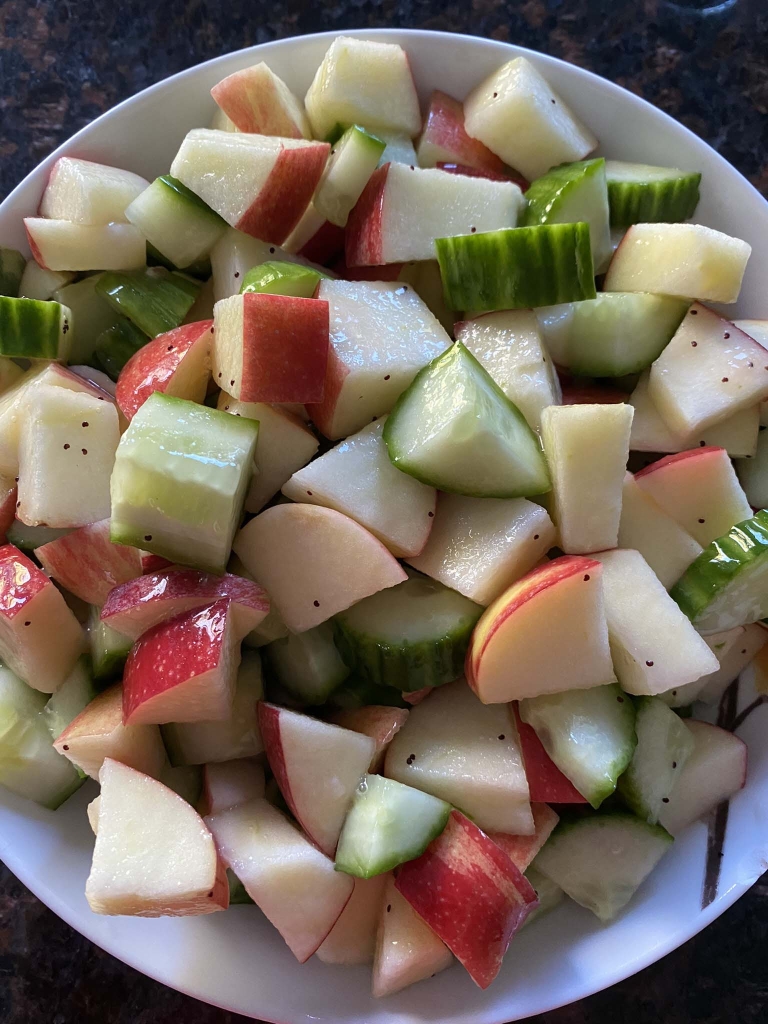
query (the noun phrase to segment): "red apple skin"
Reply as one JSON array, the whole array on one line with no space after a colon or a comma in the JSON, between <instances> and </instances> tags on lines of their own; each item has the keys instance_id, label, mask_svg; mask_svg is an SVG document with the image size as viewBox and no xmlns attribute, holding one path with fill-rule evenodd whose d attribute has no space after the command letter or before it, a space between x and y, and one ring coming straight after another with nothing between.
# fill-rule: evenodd
<instances>
[{"instance_id":1,"label":"red apple skin","mask_svg":"<svg viewBox=\"0 0 768 1024\"><path fill-rule=\"evenodd\" d=\"M110 520L104 520L79 529L37 548L35 554L45 570L66 589L90 604L103 605L114 587L140 576L142 572L140 552L135 548L110 542Z\"/></svg>"},{"instance_id":2,"label":"red apple skin","mask_svg":"<svg viewBox=\"0 0 768 1024\"><path fill-rule=\"evenodd\" d=\"M157 723L157 716L151 715L152 721L147 717L145 704L209 673L215 673L221 666L226 652L227 634L227 621L230 605L228 600L222 599L201 610L179 615L154 627L141 636L131 650L126 662L123 679L123 725ZM163 718L163 722L196 719ZM202 715L199 720L210 720L216 716Z\"/></svg>"},{"instance_id":3,"label":"red apple skin","mask_svg":"<svg viewBox=\"0 0 768 1024\"><path fill-rule=\"evenodd\" d=\"M518 185L523 192L529 188L529 181L514 172L504 173L499 173L478 169L462 163L440 161L436 163L436 168L449 173L472 177L479 177L497 181L510 181Z\"/></svg>"},{"instance_id":4,"label":"red apple skin","mask_svg":"<svg viewBox=\"0 0 768 1024\"><path fill-rule=\"evenodd\" d=\"M371 737L376 745L374 756L369 767L369 772L379 772L385 752L394 737L406 722L410 711L406 709L372 705L364 707L339 711L328 718L331 723Z\"/></svg>"},{"instance_id":5,"label":"red apple skin","mask_svg":"<svg viewBox=\"0 0 768 1024\"><path fill-rule=\"evenodd\" d=\"M267 756L268 763L280 790L294 817L301 823L291 789L282 744L280 725L280 707L260 700L257 711L259 727Z\"/></svg>"},{"instance_id":6,"label":"red apple skin","mask_svg":"<svg viewBox=\"0 0 768 1024\"><path fill-rule=\"evenodd\" d=\"M383 263L382 219L387 180L391 164L388 163L374 171L349 216L346 228L345 253L345 260L348 267L379 265Z\"/></svg>"},{"instance_id":7,"label":"red apple skin","mask_svg":"<svg viewBox=\"0 0 768 1024\"><path fill-rule=\"evenodd\" d=\"M345 229L326 220L323 224L314 234L298 251L298 255L313 262L327 267L334 261L343 255L345 247Z\"/></svg>"},{"instance_id":8,"label":"red apple skin","mask_svg":"<svg viewBox=\"0 0 768 1024\"><path fill-rule=\"evenodd\" d=\"M342 391L345 378L349 375L350 369L338 356L334 347L330 345L328 351L323 396L320 402L307 404L307 413L318 430L327 437L334 439L333 420L335 409Z\"/></svg>"},{"instance_id":9,"label":"red apple skin","mask_svg":"<svg viewBox=\"0 0 768 1024\"><path fill-rule=\"evenodd\" d=\"M116 402L129 421L154 391L166 392L179 365L189 352L194 357L197 353L193 351L199 345L208 353L209 363L213 331L213 320L207 320L186 324L163 334L150 341L130 358L119 375L116 387ZM180 396L196 400L197 396Z\"/></svg>"},{"instance_id":10,"label":"red apple skin","mask_svg":"<svg viewBox=\"0 0 768 1024\"><path fill-rule=\"evenodd\" d=\"M235 226L240 230L257 238L277 244L282 244L297 225L307 207L318 184L330 151L330 144L318 142L311 146L282 149L263 187Z\"/></svg>"},{"instance_id":11,"label":"red apple skin","mask_svg":"<svg viewBox=\"0 0 768 1024\"><path fill-rule=\"evenodd\" d=\"M241 401L276 403L286 402L313 403L323 401L329 352L329 306L326 300L298 298L273 294L246 293L243 297L243 360L238 396Z\"/></svg>"},{"instance_id":12,"label":"red apple skin","mask_svg":"<svg viewBox=\"0 0 768 1024\"><path fill-rule=\"evenodd\" d=\"M342 279L352 281L398 281L404 265L399 263L384 264L377 266L348 267L344 259L339 259L330 268Z\"/></svg>"},{"instance_id":13,"label":"red apple skin","mask_svg":"<svg viewBox=\"0 0 768 1024\"><path fill-rule=\"evenodd\" d=\"M0 544L5 544L7 532L10 528L14 521L17 498L17 487L14 481L14 483L0 491Z\"/></svg>"},{"instance_id":14,"label":"red apple skin","mask_svg":"<svg viewBox=\"0 0 768 1024\"><path fill-rule=\"evenodd\" d=\"M25 611L26 606L43 590L52 584L48 577L31 560L12 544L6 544L0 547L0 616L11 620Z\"/></svg>"},{"instance_id":15,"label":"red apple skin","mask_svg":"<svg viewBox=\"0 0 768 1024\"><path fill-rule=\"evenodd\" d=\"M407 692L403 691L401 695L405 702L413 706L420 704L424 700L428 697L434 688L430 685L419 690Z\"/></svg>"},{"instance_id":16,"label":"red apple skin","mask_svg":"<svg viewBox=\"0 0 768 1024\"><path fill-rule=\"evenodd\" d=\"M211 94L217 104L241 132L295 138L303 138L300 128L280 110L275 117L274 103L279 102L272 89L264 89L265 81L251 66L226 77L211 89Z\"/></svg>"},{"instance_id":17,"label":"red apple skin","mask_svg":"<svg viewBox=\"0 0 768 1024\"><path fill-rule=\"evenodd\" d=\"M146 574L156 572L171 567L173 563L161 556L148 552L141 551L142 574Z\"/></svg>"},{"instance_id":18,"label":"red apple skin","mask_svg":"<svg viewBox=\"0 0 768 1024\"><path fill-rule=\"evenodd\" d=\"M449 95L439 90L435 90L432 95L423 130L422 138L451 153L457 164L464 164L475 170L486 171L504 178L505 166L501 159L488 149L484 144L468 135L464 126L464 113L463 104Z\"/></svg>"},{"instance_id":19,"label":"red apple skin","mask_svg":"<svg viewBox=\"0 0 768 1024\"><path fill-rule=\"evenodd\" d=\"M647 477L651 474L667 468L677 463L691 459L705 459L714 456L720 458L725 452L723 448L712 446L707 446L669 455L664 457L635 473L635 478Z\"/></svg>"},{"instance_id":20,"label":"red apple skin","mask_svg":"<svg viewBox=\"0 0 768 1024\"><path fill-rule=\"evenodd\" d=\"M475 641L480 629L484 624L487 612L481 617L468 649L465 664L465 672L467 680L472 689L477 693L476 669L488 644L495 634L520 607L543 591L563 580L579 573L589 574L602 572L600 563L585 556L564 555L532 570L509 588L518 592L496 616L491 627L485 631L479 644Z\"/></svg>"},{"instance_id":21,"label":"red apple skin","mask_svg":"<svg viewBox=\"0 0 768 1024\"><path fill-rule=\"evenodd\" d=\"M593 384L574 383L575 379L561 374L560 375L562 390L562 405L591 404L619 404L627 401L628 395L615 388Z\"/></svg>"},{"instance_id":22,"label":"red apple skin","mask_svg":"<svg viewBox=\"0 0 768 1024\"><path fill-rule=\"evenodd\" d=\"M546 803L532 803L531 808L534 821L535 833L529 836L515 835L493 832L487 834L496 843L515 865L520 872L525 872L554 829L559 820L559 816Z\"/></svg>"},{"instance_id":23,"label":"red apple skin","mask_svg":"<svg viewBox=\"0 0 768 1024\"><path fill-rule=\"evenodd\" d=\"M36 242L32 233L29 229L27 223L26 217L24 221L25 230L32 257L43 269L48 269L46 265L41 251Z\"/></svg>"},{"instance_id":24,"label":"red apple skin","mask_svg":"<svg viewBox=\"0 0 768 1024\"><path fill-rule=\"evenodd\" d=\"M513 702L512 706L518 731L523 759L532 803L587 804L588 802L576 789L571 782L560 770L550 758L533 727L523 721L520 716L517 702Z\"/></svg>"},{"instance_id":25,"label":"red apple skin","mask_svg":"<svg viewBox=\"0 0 768 1024\"><path fill-rule=\"evenodd\" d=\"M419 858L401 865L396 877L395 886L413 908L465 967L473 980L481 989L487 988L497 975L511 939L538 902L535 890L505 853L484 833L460 812L453 810L444 831Z\"/></svg>"},{"instance_id":26,"label":"red apple skin","mask_svg":"<svg viewBox=\"0 0 768 1024\"><path fill-rule=\"evenodd\" d=\"M134 640L152 628L167 620L224 599L230 600L233 631L238 642L265 617L269 610L269 601L263 588L252 581L228 573L220 576L198 570L179 568L170 568L135 578L113 589L104 604L101 617L106 624Z\"/></svg>"}]
</instances>

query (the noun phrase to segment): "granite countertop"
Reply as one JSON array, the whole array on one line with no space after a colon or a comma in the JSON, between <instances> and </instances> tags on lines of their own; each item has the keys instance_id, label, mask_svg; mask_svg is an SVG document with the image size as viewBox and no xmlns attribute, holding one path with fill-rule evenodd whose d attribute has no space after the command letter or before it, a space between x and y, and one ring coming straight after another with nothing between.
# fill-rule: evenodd
<instances>
[{"instance_id":1,"label":"granite countertop","mask_svg":"<svg viewBox=\"0 0 768 1024\"><path fill-rule=\"evenodd\" d=\"M660 106L710 143L768 195L768 5L765 0L549 0L303 0L232 0L226 5L199 0L124 0L119 4L93 0L4 0L0 5L0 195L4 195L61 141L117 102L168 75L230 50L295 34L360 27L414 27L471 33L517 43L566 59L612 79ZM90 944L47 910L0 863L0 1024L201 1024L224 1024L243 1019L188 999L140 975ZM768 934L768 875L709 929L657 964L604 993L536 1019L537 1024L597 1024L606 1020L631 1024L719 1024L724 1021L758 1024L768 1021L768 972L764 951Z\"/></svg>"}]
</instances>

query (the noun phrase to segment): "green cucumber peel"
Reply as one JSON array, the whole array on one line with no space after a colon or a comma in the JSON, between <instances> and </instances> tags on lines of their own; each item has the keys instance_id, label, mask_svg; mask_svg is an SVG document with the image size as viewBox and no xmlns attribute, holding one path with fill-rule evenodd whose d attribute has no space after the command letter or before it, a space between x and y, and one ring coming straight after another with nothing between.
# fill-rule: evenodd
<instances>
[{"instance_id":1,"label":"green cucumber peel","mask_svg":"<svg viewBox=\"0 0 768 1024\"><path fill-rule=\"evenodd\" d=\"M148 337L153 338L179 326L193 305L200 288L200 283L178 272L165 273L164 268L151 268L145 271L125 272L104 272L96 286L96 291L107 300L116 312L125 316Z\"/></svg>"},{"instance_id":2,"label":"green cucumber peel","mask_svg":"<svg viewBox=\"0 0 768 1024\"><path fill-rule=\"evenodd\" d=\"M328 275L309 267L283 261L267 261L248 270L244 276L240 290L241 294L252 293L266 293L305 298L313 297L321 278L327 279Z\"/></svg>"},{"instance_id":3,"label":"green cucumber peel","mask_svg":"<svg viewBox=\"0 0 768 1024\"><path fill-rule=\"evenodd\" d=\"M102 369L113 381L117 381L119 374L131 357L150 340L147 335L125 317L121 317L119 322L103 332L97 340L94 350L94 357L97 368Z\"/></svg>"},{"instance_id":4,"label":"green cucumber peel","mask_svg":"<svg viewBox=\"0 0 768 1024\"><path fill-rule=\"evenodd\" d=\"M68 357L71 347L74 326L71 310L57 301L0 296L0 356L19 358L65 361Z\"/></svg>"},{"instance_id":5,"label":"green cucumber peel","mask_svg":"<svg viewBox=\"0 0 768 1024\"><path fill-rule=\"evenodd\" d=\"M626 228L636 223L667 222L682 222L692 217L698 204L701 173L668 168L606 160L606 171L611 227Z\"/></svg>"}]
</instances>

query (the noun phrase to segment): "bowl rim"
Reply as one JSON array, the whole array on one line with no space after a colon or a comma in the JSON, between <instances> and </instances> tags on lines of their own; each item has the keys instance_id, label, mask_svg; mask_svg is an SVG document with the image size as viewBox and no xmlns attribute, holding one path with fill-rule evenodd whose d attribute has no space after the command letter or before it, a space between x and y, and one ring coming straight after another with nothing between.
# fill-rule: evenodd
<instances>
[{"instance_id":1,"label":"bowl rim","mask_svg":"<svg viewBox=\"0 0 768 1024\"><path fill-rule=\"evenodd\" d=\"M567 68L580 79L595 81L612 96L646 111L681 133L697 148L707 153L729 177L737 177L741 189L747 188L768 219L768 201L746 177L707 142L682 123L644 98L605 77L569 61L514 43L461 32L401 27L373 28L350 28L282 37L223 53L170 75L122 100L71 135L34 166L0 203L0 216L13 204L34 177L46 170L96 126L119 115L125 108L140 103L169 85L194 76L202 69L229 62L233 58L253 54L266 61L273 51L289 48L300 40L331 41L339 36L361 38L380 37L384 41L399 41L406 47L409 39L447 39L469 44L490 43L514 56L533 57L536 64ZM131 954L115 952L110 941L95 938L86 930L76 909L68 907L63 899L44 882L38 882L33 869L27 870L24 861L16 855L8 841L0 837L0 856L10 871L47 907L76 932L129 967L163 985L206 1004L239 1014L244 1012L208 996L193 983L171 984L162 977L162 970L145 964ZM577 996L554 1001L532 1012L545 1013L569 1005L612 987L661 959L706 928L753 886L755 879L743 879L733 884L686 926L675 930L666 941L652 946L640 956L616 967L608 976L602 975L593 982L586 980ZM504 1024L508 1020L526 1020L530 1015L510 1017L486 1017L487 1024ZM268 1024L283 1024L280 1020L259 1015Z\"/></svg>"}]
</instances>

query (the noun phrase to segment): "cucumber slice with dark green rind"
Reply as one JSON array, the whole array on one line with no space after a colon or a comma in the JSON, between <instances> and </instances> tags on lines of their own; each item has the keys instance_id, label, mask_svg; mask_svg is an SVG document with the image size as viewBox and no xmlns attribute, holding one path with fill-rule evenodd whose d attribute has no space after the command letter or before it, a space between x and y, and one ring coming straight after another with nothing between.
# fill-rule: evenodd
<instances>
[{"instance_id":1,"label":"cucumber slice with dark green rind","mask_svg":"<svg viewBox=\"0 0 768 1024\"><path fill-rule=\"evenodd\" d=\"M266 293L305 298L313 297L320 279L329 277L315 269L298 264L281 261L268 261L250 269L244 276L240 291L242 293Z\"/></svg>"},{"instance_id":2,"label":"cucumber slice with dark green rind","mask_svg":"<svg viewBox=\"0 0 768 1024\"><path fill-rule=\"evenodd\" d=\"M262 648L269 667L283 686L304 704L316 706L324 703L332 692L338 688L350 674L350 670L341 657L334 642L334 633L332 623L323 623L318 626L299 634L291 634L285 638L277 640Z\"/></svg>"},{"instance_id":3,"label":"cucumber slice with dark green rind","mask_svg":"<svg viewBox=\"0 0 768 1024\"><path fill-rule=\"evenodd\" d=\"M366 775L356 791L352 805L344 822L337 849L335 863L336 870L365 879L390 871L402 863L417 858L444 829L452 809L449 803L396 781L377 775Z\"/></svg>"},{"instance_id":4,"label":"cucumber slice with dark green rind","mask_svg":"<svg viewBox=\"0 0 768 1024\"><path fill-rule=\"evenodd\" d=\"M100 609L96 606L92 606L89 613L88 636L94 677L102 682L119 675L126 660L132 646L132 641L112 628L100 619Z\"/></svg>"},{"instance_id":5,"label":"cucumber slice with dark green rind","mask_svg":"<svg viewBox=\"0 0 768 1024\"><path fill-rule=\"evenodd\" d=\"M102 333L97 340L94 352L94 360L97 368L102 369L113 381L117 381L119 374L131 357L151 339L125 317L121 317L119 322Z\"/></svg>"},{"instance_id":6,"label":"cucumber slice with dark green rind","mask_svg":"<svg viewBox=\"0 0 768 1024\"><path fill-rule=\"evenodd\" d=\"M635 697L637 745L630 764L618 782L618 793L626 804L637 816L650 824L656 824L664 801L671 791L693 749L694 743L690 732L676 713L657 697Z\"/></svg>"},{"instance_id":7,"label":"cucumber slice with dark green rind","mask_svg":"<svg viewBox=\"0 0 768 1024\"><path fill-rule=\"evenodd\" d=\"M580 376L617 377L638 373L650 366L660 354L674 335L690 304L678 298L647 293L604 292L589 300L540 308L536 313L547 348L557 364Z\"/></svg>"},{"instance_id":8,"label":"cucumber slice with dark green rind","mask_svg":"<svg viewBox=\"0 0 768 1024\"><path fill-rule=\"evenodd\" d=\"M151 268L145 271L125 272L104 272L96 287L97 292L104 297L117 312L125 316L141 331L149 337L153 338L180 325L194 303L200 288L200 283L182 274L174 272L166 273L163 268Z\"/></svg>"},{"instance_id":9,"label":"cucumber slice with dark green rind","mask_svg":"<svg viewBox=\"0 0 768 1024\"><path fill-rule=\"evenodd\" d=\"M73 531L69 528L55 528L44 526L29 526L16 519L14 519L6 534L8 542L23 551L32 552L37 548L68 534Z\"/></svg>"},{"instance_id":10,"label":"cucumber slice with dark green rind","mask_svg":"<svg viewBox=\"0 0 768 1024\"><path fill-rule=\"evenodd\" d=\"M69 308L57 302L5 296L0 296L0 355L7 357L66 361L71 347L73 320Z\"/></svg>"},{"instance_id":11,"label":"cucumber slice with dark green rind","mask_svg":"<svg viewBox=\"0 0 768 1024\"><path fill-rule=\"evenodd\" d=\"M69 760L54 749L46 718L42 712L47 700L46 695L30 688L9 670L0 666L0 784L15 793L50 809L56 809L81 786L84 780Z\"/></svg>"},{"instance_id":12,"label":"cucumber slice with dark green rind","mask_svg":"<svg viewBox=\"0 0 768 1024\"><path fill-rule=\"evenodd\" d=\"M226 221L218 214L195 193L174 176L167 174L158 177L155 181L161 183L170 191L174 193L190 207L194 207L213 221L220 224L223 231L226 227Z\"/></svg>"},{"instance_id":13,"label":"cucumber slice with dark green rind","mask_svg":"<svg viewBox=\"0 0 768 1024\"><path fill-rule=\"evenodd\" d=\"M595 809L615 791L618 779L630 763L636 746L635 709L630 697L622 692L616 683L584 690L572 690L520 700L519 710L522 720L533 727L551 759Z\"/></svg>"},{"instance_id":14,"label":"cucumber slice with dark green rind","mask_svg":"<svg viewBox=\"0 0 768 1024\"><path fill-rule=\"evenodd\" d=\"M569 816L562 819L535 859L534 866L556 883L575 901L593 912L603 923L612 920L627 903L673 842L673 838L661 826L648 824L628 812L610 811L577 818Z\"/></svg>"},{"instance_id":15,"label":"cucumber slice with dark green rind","mask_svg":"<svg viewBox=\"0 0 768 1024\"><path fill-rule=\"evenodd\" d=\"M483 610L480 606L433 579L414 575L401 584L370 596L336 617L337 643L346 662L358 673L377 685L390 687L409 692L450 682L461 676L471 633Z\"/></svg>"},{"instance_id":16,"label":"cucumber slice with dark green rind","mask_svg":"<svg viewBox=\"0 0 768 1024\"><path fill-rule=\"evenodd\" d=\"M330 696L327 702L328 706L344 709L353 709L373 705L408 709L410 706L403 698L400 690L389 686L375 684L364 678L356 675L349 678L336 690Z\"/></svg>"},{"instance_id":17,"label":"cucumber slice with dark green rind","mask_svg":"<svg viewBox=\"0 0 768 1024\"><path fill-rule=\"evenodd\" d=\"M478 497L511 498L542 494L550 490L551 482L540 442L517 407L508 399L487 372L463 344L457 342L420 371L398 400L385 425L383 436L391 460L397 468L423 482L444 491Z\"/></svg>"},{"instance_id":18,"label":"cucumber slice with dark green rind","mask_svg":"<svg viewBox=\"0 0 768 1024\"><path fill-rule=\"evenodd\" d=\"M531 183L525 194L527 205L519 222L521 226L584 222L590 226L591 248L596 271L604 269L612 253L612 247L609 225L609 209L604 157L559 165Z\"/></svg>"},{"instance_id":19,"label":"cucumber slice with dark green rind","mask_svg":"<svg viewBox=\"0 0 768 1024\"><path fill-rule=\"evenodd\" d=\"M14 297L18 296L19 288L26 263L26 259L19 250L4 247L0 247L0 296Z\"/></svg>"},{"instance_id":20,"label":"cucumber slice with dark green rind","mask_svg":"<svg viewBox=\"0 0 768 1024\"><path fill-rule=\"evenodd\" d=\"M669 592L700 633L717 632L758 621L768 616L768 511L762 509L749 519L736 525L725 535L712 542L692 563Z\"/></svg>"},{"instance_id":21,"label":"cucumber slice with dark green rind","mask_svg":"<svg viewBox=\"0 0 768 1024\"><path fill-rule=\"evenodd\" d=\"M476 312L518 308L529 308L594 298L596 294L589 228L585 222L572 224L545 224L437 239L435 244L448 306L453 309Z\"/></svg>"},{"instance_id":22,"label":"cucumber slice with dark green rind","mask_svg":"<svg viewBox=\"0 0 768 1024\"><path fill-rule=\"evenodd\" d=\"M605 164L610 211L611 227L628 227L636 223L663 222L682 222L693 216L699 201L700 173L610 160Z\"/></svg>"}]
</instances>

